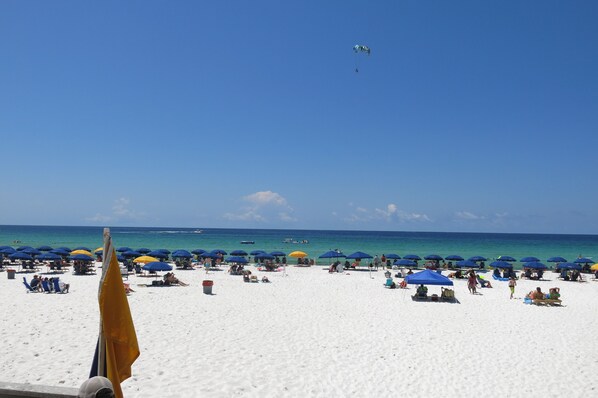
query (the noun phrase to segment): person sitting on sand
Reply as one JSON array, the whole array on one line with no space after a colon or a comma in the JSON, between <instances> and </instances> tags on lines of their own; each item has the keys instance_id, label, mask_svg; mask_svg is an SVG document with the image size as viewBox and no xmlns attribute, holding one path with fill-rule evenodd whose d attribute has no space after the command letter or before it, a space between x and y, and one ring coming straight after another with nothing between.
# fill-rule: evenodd
<instances>
[{"instance_id":1,"label":"person sitting on sand","mask_svg":"<svg viewBox=\"0 0 598 398\"><path fill-rule=\"evenodd\" d=\"M41 278L37 276L39 275L34 275L30 283L30 287L34 290L36 290L42 292L43 290L41 282Z\"/></svg>"},{"instance_id":2,"label":"person sitting on sand","mask_svg":"<svg viewBox=\"0 0 598 398\"><path fill-rule=\"evenodd\" d=\"M480 284L481 288L492 288L491 282L484 279L479 275L476 275L477 281Z\"/></svg>"},{"instance_id":3,"label":"person sitting on sand","mask_svg":"<svg viewBox=\"0 0 598 398\"><path fill-rule=\"evenodd\" d=\"M172 285L177 284L181 286L187 286L189 285L185 283L176 278L174 274L169 272L164 277L164 281L165 285Z\"/></svg>"},{"instance_id":4,"label":"person sitting on sand","mask_svg":"<svg viewBox=\"0 0 598 398\"><path fill-rule=\"evenodd\" d=\"M554 288L549 289L549 298L555 300L559 299L560 297L560 288L556 287Z\"/></svg>"},{"instance_id":5,"label":"person sitting on sand","mask_svg":"<svg viewBox=\"0 0 598 398\"><path fill-rule=\"evenodd\" d=\"M428 288L422 284L417 288L417 289L416 293L418 297L427 297Z\"/></svg>"},{"instance_id":6,"label":"person sitting on sand","mask_svg":"<svg viewBox=\"0 0 598 398\"><path fill-rule=\"evenodd\" d=\"M270 283L270 282L267 276L263 276L262 281L264 283Z\"/></svg>"},{"instance_id":7,"label":"person sitting on sand","mask_svg":"<svg viewBox=\"0 0 598 398\"><path fill-rule=\"evenodd\" d=\"M532 300L536 300L536 299L540 300L544 299L545 296L540 287L537 287L535 291L531 292L530 297Z\"/></svg>"}]
</instances>

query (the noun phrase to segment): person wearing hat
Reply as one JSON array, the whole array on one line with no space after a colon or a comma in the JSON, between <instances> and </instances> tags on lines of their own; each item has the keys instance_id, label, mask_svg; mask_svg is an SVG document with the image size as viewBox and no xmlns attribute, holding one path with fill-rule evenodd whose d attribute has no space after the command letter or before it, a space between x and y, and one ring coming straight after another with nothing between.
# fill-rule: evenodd
<instances>
[{"instance_id":1,"label":"person wearing hat","mask_svg":"<svg viewBox=\"0 0 598 398\"><path fill-rule=\"evenodd\" d=\"M88 379L80 386L78 394L78 398L115 398L113 386L110 380L104 377L100 376L95 376L89 379Z\"/></svg>"}]
</instances>

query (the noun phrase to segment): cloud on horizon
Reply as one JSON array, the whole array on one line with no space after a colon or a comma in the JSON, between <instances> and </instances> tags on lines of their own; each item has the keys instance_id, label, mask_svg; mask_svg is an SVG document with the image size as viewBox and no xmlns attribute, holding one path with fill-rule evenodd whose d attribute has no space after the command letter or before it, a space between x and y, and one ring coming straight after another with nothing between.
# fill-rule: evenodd
<instances>
[{"instance_id":1,"label":"cloud on horizon","mask_svg":"<svg viewBox=\"0 0 598 398\"><path fill-rule=\"evenodd\" d=\"M289 205L287 200L281 195L272 191L259 191L245 196L240 199L248 204L243 207L237 212L229 212L224 214L223 218L230 221L240 221L264 223L274 221L289 222L296 222L297 220L293 215L294 209Z\"/></svg>"},{"instance_id":2,"label":"cloud on horizon","mask_svg":"<svg viewBox=\"0 0 598 398\"><path fill-rule=\"evenodd\" d=\"M134 211L130 209L130 199L122 197L115 200L113 205L111 214L106 214L96 213L94 216L86 217L85 220L91 222L96 222L100 223L125 221L138 220L143 218L143 213L139 213Z\"/></svg>"},{"instance_id":3,"label":"cloud on horizon","mask_svg":"<svg viewBox=\"0 0 598 398\"><path fill-rule=\"evenodd\" d=\"M355 207L352 202L347 205L352 209L349 215L341 218L348 223L368 223L378 221L405 223L421 222L424 223L432 222L432 220L427 214L410 212L399 209L397 205L393 203L387 204L385 208L375 208L372 210L359 206ZM332 213L335 216L339 215L336 211Z\"/></svg>"}]
</instances>

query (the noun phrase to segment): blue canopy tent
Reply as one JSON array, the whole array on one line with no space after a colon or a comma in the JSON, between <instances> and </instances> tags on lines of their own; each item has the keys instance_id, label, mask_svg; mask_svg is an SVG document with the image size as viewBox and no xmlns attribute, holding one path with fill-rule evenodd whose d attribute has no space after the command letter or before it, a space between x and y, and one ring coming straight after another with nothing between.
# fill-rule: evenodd
<instances>
[{"instance_id":1,"label":"blue canopy tent","mask_svg":"<svg viewBox=\"0 0 598 398\"><path fill-rule=\"evenodd\" d=\"M446 277L435 271L429 270L428 269L406 276L405 280L407 284L415 284L432 285L451 286L453 285L453 281Z\"/></svg>"}]
</instances>

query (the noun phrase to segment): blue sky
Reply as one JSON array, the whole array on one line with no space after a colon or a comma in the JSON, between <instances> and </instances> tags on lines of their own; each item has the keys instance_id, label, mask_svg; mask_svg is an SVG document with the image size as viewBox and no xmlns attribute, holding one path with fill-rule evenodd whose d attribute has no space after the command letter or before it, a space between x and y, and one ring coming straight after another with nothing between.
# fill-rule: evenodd
<instances>
[{"instance_id":1,"label":"blue sky","mask_svg":"<svg viewBox=\"0 0 598 398\"><path fill-rule=\"evenodd\" d=\"M0 224L286 228L431 231L598 233L597 179L598 106L598 3L591 1L299 1L129 1L0 1L0 125L3 188L0 197ZM371 56L352 52L355 43L371 46Z\"/></svg>"}]
</instances>

